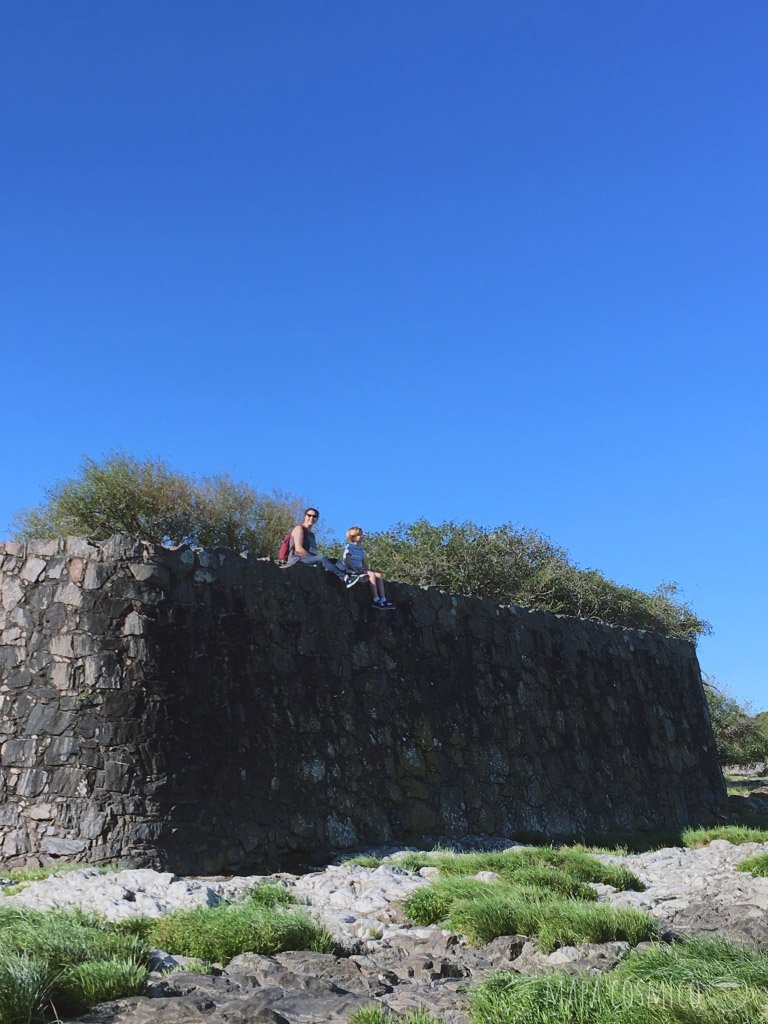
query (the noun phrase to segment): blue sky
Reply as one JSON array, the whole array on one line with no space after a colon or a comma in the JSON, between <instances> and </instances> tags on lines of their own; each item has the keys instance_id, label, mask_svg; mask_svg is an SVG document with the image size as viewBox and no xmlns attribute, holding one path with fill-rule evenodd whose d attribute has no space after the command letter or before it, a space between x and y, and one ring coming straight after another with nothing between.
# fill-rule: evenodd
<instances>
[{"instance_id":1,"label":"blue sky","mask_svg":"<svg viewBox=\"0 0 768 1024\"><path fill-rule=\"evenodd\" d=\"M763 0L619 3L597 0L325 0L125 0L14 1L4 6L0 59L0 334L4 371L0 529L7 534L14 511L42 500L43 486L75 472L81 457L118 449L159 457L190 473L226 472L259 486L305 494L337 533L354 521L372 531L421 517L534 526L569 551L573 561L643 590L673 579L715 632L698 645L702 668L758 709L768 707L764 649L766 589L766 381L768 162L768 9Z\"/></svg>"}]
</instances>

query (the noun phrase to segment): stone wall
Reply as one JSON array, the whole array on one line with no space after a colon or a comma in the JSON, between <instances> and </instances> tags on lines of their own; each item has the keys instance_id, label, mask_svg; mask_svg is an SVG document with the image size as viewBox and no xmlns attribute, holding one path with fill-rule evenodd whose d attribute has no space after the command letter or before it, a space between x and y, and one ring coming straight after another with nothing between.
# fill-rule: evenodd
<instances>
[{"instance_id":1,"label":"stone wall","mask_svg":"<svg viewBox=\"0 0 768 1024\"><path fill-rule=\"evenodd\" d=\"M679 825L707 818L725 797L694 649L682 640L422 589L392 585L396 613L376 612L363 583L349 591L317 567L288 569L226 551L174 552L119 536L97 545L82 540L0 545L0 854L9 866L58 858L163 866L189 873L278 862L322 850L436 835L597 832Z\"/></svg>"}]
</instances>

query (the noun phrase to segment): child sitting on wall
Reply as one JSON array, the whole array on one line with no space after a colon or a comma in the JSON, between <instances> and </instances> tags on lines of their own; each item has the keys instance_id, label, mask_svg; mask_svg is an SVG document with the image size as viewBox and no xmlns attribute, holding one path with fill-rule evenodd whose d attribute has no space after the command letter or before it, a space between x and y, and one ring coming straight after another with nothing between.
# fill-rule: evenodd
<instances>
[{"instance_id":1,"label":"child sitting on wall","mask_svg":"<svg viewBox=\"0 0 768 1024\"><path fill-rule=\"evenodd\" d=\"M384 582L381 573L371 570L367 561L364 548L362 547L363 531L358 525L347 529L346 536L347 541L342 558L343 566L348 573L358 575L366 574L373 591L373 601L374 607L384 610L391 610L397 607L386 598Z\"/></svg>"}]
</instances>

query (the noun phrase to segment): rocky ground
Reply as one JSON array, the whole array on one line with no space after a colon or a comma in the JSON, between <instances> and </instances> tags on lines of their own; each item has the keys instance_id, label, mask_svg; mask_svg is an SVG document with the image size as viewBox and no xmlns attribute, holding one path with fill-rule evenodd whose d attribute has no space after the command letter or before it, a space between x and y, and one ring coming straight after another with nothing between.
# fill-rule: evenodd
<instances>
[{"instance_id":1,"label":"rocky ground","mask_svg":"<svg viewBox=\"0 0 768 1024\"><path fill-rule=\"evenodd\" d=\"M102 1005L81 1019L81 1024L186 1024L197 1020L218 1024L315 1024L346 1021L354 1010L375 1001L397 1012L425 1005L449 1024L466 1024L466 987L499 967L525 973L559 971L594 973L612 968L628 947L626 943L562 948L546 956L526 936L505 936L477 950L467 946L460 937L435 927L409 927L399 905L412 890L428 883L435 869L425 868L418 876L388 864L377 868L332 865L308 874L269 876L282 881L328 927L347 956L293 951L269 957L249 953L238 957L214 977L187 973L153 974L147 995ZM768 949L768 880L736 871L739 861L768 850L768 843L734 846L722 840L697 850L674 848L623 857L600 855L604 859L625 864L645 883L645 892L618 892L607 886L597 886L600 900L649 910L671 936L695 929ZM157 915L184 907L213 906L262 881L263 877L179 879L170 874L137 869L104 875L90 869L35 882L8 900L24 906L46 909L78 906L115 920L138 914ZM511 842L493 844L497 849L517 845Z\"/></svg>"}]
</instances>

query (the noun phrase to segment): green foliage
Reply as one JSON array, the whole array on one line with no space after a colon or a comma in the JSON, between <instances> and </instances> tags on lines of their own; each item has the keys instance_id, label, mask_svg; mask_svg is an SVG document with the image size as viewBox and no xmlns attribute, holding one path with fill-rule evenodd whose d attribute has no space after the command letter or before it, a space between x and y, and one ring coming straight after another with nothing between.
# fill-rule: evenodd
<instances>
[{"instance_id":1,"label":"green foliage","mask_svg":"<svg viewBox=\"0 0 768 1024\"><path fill-rule=\"evenodd\" d=\"M113 959L79 963L63 970L55 981L55 994L52 1001L57 1010L69 1013L83 1012L100 1003L140 992L144 985L147 974L145 966L129 960Z\"/></svg>"},{"instance_id":2,"label":"green foliage","mask_svg":"<svg viewBox=\"0 0 768 1024\"><path fill-rule=\"evenodd\" d=\"M755 876L762 877L768 877L768 853L763 853L747 859L738 864L737 870L744 872L748 872Z\"/></svg>"},{"instance_id":3,"label":"green foliage","mask_svg":"<svg viewBox=\"0 0 768 1024\"><path fill-rule=\"evenodd\" d=\"M343 866L360 866L374 869L378 867L383 863L382 859L374 856L366 855L359 855L359 856L342 861Z\"/></svg>"},{"instance_id":4,"label":"green foliage","mask_svg":"<svg viewBox=\"0 0 768 1024\"><path fill-rule=\"evenodd\" d=\"M719 757L721 765L748 766L768 761L768 734L762 715L751 717L747 707L740 704L717 685L712 677L704 675L703 683Z\"/></svg>"},{"instance_id":5,"label":"green foliage","mask_svg":"<svg viewBox=\"0 0 768 1024\"><path fill-rule=\"evenodd\" d=\"M270 908L293 905L297 902L295 896L283 885L272 883L262 883L246 891L245 900L257 905Z\"/></svg>"},{"instance_id":6,"label":"green foliage","mask_svg":"<svg viewBox=\"0 0 768 1024\"><path fill-rule=\"evenodd\" d=\"M459 854L446 851L408 855L398 863L415 871L425 866L438 867L441 876L429 885L411 894L404 903L405 914L412 920L423 925L442 923L450 929L462 933L473 944L487 943L499 935L517 933L536 936L542 948L549 950L578 941L604 942L619 938L634 943L657 936L657 926L648 914L596 903L596 894L587 882L601 882L623 889L641 889L642 885L632 873L618 866L601 862L580 852L565 850L520 848L500 852ZM499 882L483 882L473 876L480 871L494 871L499 877Z\"/></svg>"},{"instance_id":7,"label":"green foliage","mask_svg":"<svg viewBox=\"0 0 768 1024\"><path fill-rule=\"evenodd\" d=\"M655 944L643 951L633 951L611 973L594 977L560 974L526 977L503 971L491 977L471 994L471 1013L474 1024L755 1024L766 1019L768 987L768 954L759 951L738 949L719 939L690 939L673 945Z\"/></svg>"},{"instance_id":8,"label":"green foliage","mask_svg":"<svg viewBox=\"0 0 768 1024\"><path fill-rule=\"evenodd\" d=\"M252 900L244 903L211 909L201 908L173 913L155 920L150 931L152 944L173 954L195 957L205 961L225 964L235 956L245 952L253 952L268 955L287 950L312 950L318 952L330 952L333 944L328 932L313 921L305 911L288 911L262 905Z\"/></svg>"},{"instance_id":9,"label":"green foliage","mask_svg":"<svg viewBox=\"0 0 768 1024\"><path fill-rule=\"evenodd\" d=\"M660 632L669 635L693 639L710 631L709 624L698 618L679 598L676 583L663 583L650 594L614 583L595 570L578 568L571 563L566 552L535 531L516 528L509 523L490 530L471 522L433 524L421 519L409 525L399 524L389 531L367 535L366 544L370 563L389 578L412 584L437 586L455 593L486 596L501 604L514 604L583 617L596 618L609 623Z\"/></svg>"},{"instance_id":10,"label":"green foliage","mask_svg":"<svg viewBox=\"0 0 768 1024\"><path fill-rule=\"evenodd\" d=\"M736 824L709 827L689 828L683 831L681 839L683 846L691 848L698 848L706 845L713 840L725 840L735 845L756 842L768 842L768 829Z\"/></svg>"},{"instance_id":11,"label":"green foliage","mask_svg":"<svg viewBox=\"0 0 768 1024\"><path fill-rule=\"evenodd\" d=\"M495 871L505 882L530 885L535 884L563 893L574 882L597 882L610 885L617 889L642 891L644 886L634 874L622 866L602 862L583 853L566 848L557 850L550 848L526 848L522 847L496 852L457 854L449 851L410 853L396 862L406 870L416 871L425 866L438 867L442 877L457 875L472 875L482 871Z\"/></svg>"},{"instance_id":12,"label":"green foliage","mask_svg":"<svg viewBox=\"0 0 768 1024\"><path fill-rule=\"evenodd\" d=\"M9 952L0 947L0 1024L26 1024L41 1020L47 1000L47 994L50 978L44 967L26 954Z\"/></svg>"},{"instance_id":13,"label":"green foliage","mask_svg":"<svg viewBox=\"0 0 768 1024\"><path fill-rule=\"evenodd\" d=\"M642 911L603 904L555 898L536 901L529 892L511 890L511 892L459 901L452 906L446 919L446 927L462 934L474 945L486 944L501 935L516 934L534 936L545 953L564 945L572 945L578 942L602 942L624 940L633 944L658 937L658 925L650 915Z\"/></svg>"},{"instance_id":14,"label":"green foliage","mask_svg":"<svg viewBox=\"0 0 768 1024\"><path fill-rule=\"evenodd\" d=\"M703 990L692 986L637 981L621 976L621 966L609 974L595 977L560 974L527 977L507 972L498 973L479 986L471 995L471 1017L474 1024L758 1024L765 1019L765 992L748 986L728 987L709 986Z\"/></svg>"},{"instance_id":15,"label":"green foliage","mask_svg":"<svg viewBox=\"0 0 768 1024\"><path fill-rule=\"evenodd\" d=\"M375 1004L371 1004L356 1011L349 1017L348 1024L441 1024L442 1019L435 1016L428 1011L422 1008L407 1012L403 1015L396 1015Z\"/></svg>"},{"instance_id":16,"label":"green foliage","mask_svg":"<svg viewBox=\"0 0 768 1024\"><path fill-rule=\"evenodd\" d=\"M175 543L187 542L207 547L227 547L236 550L246 549L256 557L276 554L281 536L299 519L305 504L303 499L276 491L266 494L224 475L198 478L173 470L161 459L139 459L118 451L99 461L85 457L77 476L57 483L46 490L45 500L40 506L20 512L14 520L14 534L20 540L43 539L68 535L86 535L95 539L104 539L119 531L160 544L165 540Z\"/></svg>"},{"instance_id":17,"label":"green foliage","mask_svg":"<svg viewBox=\"0 0 768 1024\"><path fill-rule=\"evenodd\" d=\"M488 895L492 895L497 886L471 878L456 877L443 879L417 890L409 895L403 903L403 908L408 919L422 926L436 924L445 919L454 903L463 899Z\"/></svg>"},{"instance_id":18,"label":"green foliage","mask_svg":"<svg viewBox=\"0 0 768 1024\"><path fill-rule=\"evenodd\" d=\"M695 986L703 989L712 985L728 985L734 982L764 989L768 994L768 953L754 948L738 948L720 937L692 937L673 944L655 944L644 951L632 951L622 963L620 969L621 977Z\"/></svg>"},{"instance_id":19,"label":"green foliage","mask_svg":"<svg viewBox=\"0 0 768 1024\"><path fill-rule=\"evenodd\" d=\"M294 899L282 885L265 884L249 892L240 904L175 913L159 919L138 917L114 924L78 911L37 912L8 905L0 906L0 1024L39 1024L52 1019L52 1013L79 1014L102 1002L138 993L145 985L150 948L158 946L173 954L192 956L206 962L226 962L238 953L250 951L270 954L289 949L307 949L329 953L333 947L330 935L303 911L284 909Z\"/></svg>"},{"instance_id":20,"label":"green foliage","mask_svg":"<svg viewBox=\"0 0 768 1024\"><path fill-rule=\"evenodd\" d=\"M0 877L11 882L11 884L5 884L0 889L0 897L14 895L21 891L32 882L44 879L52 875L56 875L83 870L83 864L64 864L51 867L25 868L8 869L0 872ZM114 867L99 867L99 873L108 873L118 870Z\"/></svg>"},{"instance_id":21,"label":"green foliage","mask_svg":"<svg viewBox=\"0 0 768 1024\"><path fill-rule=\"evenodd\" d=\"M10 906L0 907L0 1024L37 1024L48 1018L53 1007L59 1012L76 1013L109 999L134 994L140 990L146 979L149 948L140 938L111 929L99 918L77 912L34 912Z\"/></svg>"}]
</instances>

